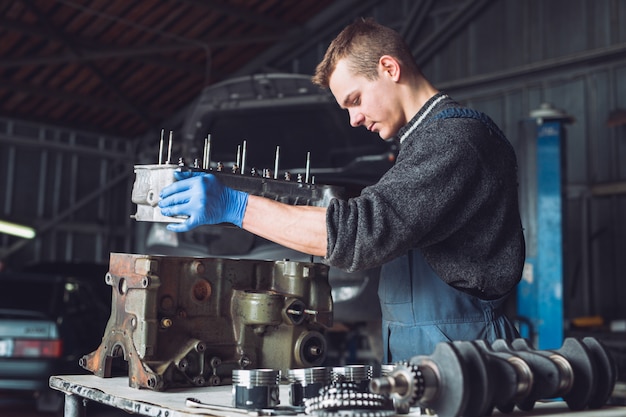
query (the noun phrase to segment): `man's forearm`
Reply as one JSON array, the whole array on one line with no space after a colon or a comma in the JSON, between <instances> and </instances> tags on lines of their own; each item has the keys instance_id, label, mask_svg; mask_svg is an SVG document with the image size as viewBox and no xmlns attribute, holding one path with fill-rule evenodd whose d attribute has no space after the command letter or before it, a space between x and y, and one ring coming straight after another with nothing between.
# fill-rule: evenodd
<instances>
[{"instance_id":1,"label":"man's forearm","mask_svg":"<svg viewBox=\"0 0 626 417\"><path fill-rule=\"evenodd\" d=\"M262 197L250 195L248 201L242 224L242 228L252 233L289 248L315 256L327 256L326 208L310 206L294 206L281 203Z\"/></svg>"}]
</instances>

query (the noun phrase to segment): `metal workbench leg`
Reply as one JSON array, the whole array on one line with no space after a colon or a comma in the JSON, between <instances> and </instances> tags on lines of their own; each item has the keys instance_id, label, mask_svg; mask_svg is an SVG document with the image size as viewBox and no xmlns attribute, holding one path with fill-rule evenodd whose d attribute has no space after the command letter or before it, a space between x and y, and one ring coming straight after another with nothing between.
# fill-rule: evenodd
<instances>
[{"instance_id":1,"label":"metal workbench leg","mask_svg":"<svg viewBox=\"0 0 626 417\"><path fill-rule=\"evenodd\" d=\"M67 393L65 394L64 411L64 417L86 417L86 407L85 400L81 397L75 394Z\"/></svg>"}]
</instances>

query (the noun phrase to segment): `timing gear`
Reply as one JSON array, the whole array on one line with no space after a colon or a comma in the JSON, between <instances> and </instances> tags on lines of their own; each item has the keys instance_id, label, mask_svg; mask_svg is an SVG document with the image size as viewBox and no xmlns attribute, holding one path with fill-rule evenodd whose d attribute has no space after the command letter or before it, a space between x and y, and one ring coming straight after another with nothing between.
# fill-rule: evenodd
<instances>
[{"instance_id":1,"label":"timing gear","mask_svg":"<svg viewBox=\"0 0 626 417\"><path fill-rule=\"evenodd\" d=\"M409 413L411 407L415 405L418 399L422 397L424 392L424 378L422 373L418 366L407 364L398 364L392 372L388 376L387 381L397 387L390 395L394 408L398 414L405 414Z\"/></svg>"}]
</instances>

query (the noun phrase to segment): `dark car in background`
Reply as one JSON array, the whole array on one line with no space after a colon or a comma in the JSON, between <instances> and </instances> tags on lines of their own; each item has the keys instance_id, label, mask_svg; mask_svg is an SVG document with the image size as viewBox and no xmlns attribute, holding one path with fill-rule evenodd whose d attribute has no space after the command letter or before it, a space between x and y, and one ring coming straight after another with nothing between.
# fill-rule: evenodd
<instances>
[{"instance_id":1,"label":"dark car in background","mask_svg":"<svg viewBox=\"0 0 626 417\"><path fill-rule=\"evenodd\" d=\"M176 154L180 153L185 161L202 160L205 139L210 135L210 164L214 169L219 162L227 168L236 163L239 151L245 142L247 152L242 174L247 176L251 170L261 172L266 169L275 171L277 147L280 178L288 171L294 179L298 174L306 178L306 167L308 162L312 183L343 187L345 197L358 195L365 186L375 183L394 163L397 149L394 141L383 141L378 135L363 128L354 128L350 126L348 113L340 108L331 94L312 84L309 76L295 74L273 73L233 78L206 88L185 119L182 135L178 135ZM380 344L380 308L377 294L379 268L349 273L331 267L329 271L334 307L334 321L342 333L340 361L362 362L383 353ZM145 253L182 256L213 256L267 260L322 261L252 235L240 229L230 227L202 227L183 234L168 232L163 224L156 223L149 226L145 240ZM368 339L363 347L357 339Z\"/></svg>"},{"instance_id":2,"label":"dark car in background","mask_svg":"<svg viewBox=\"0 0 626 417\"><path fill-rule=\"evenodd\" d=\"M41 411L58 411L62 406L62 394L48 387L49 376L57 374L81 374L86 372L78 365L79 358L98 347L111 311L111 288L104 283L104 277L108 269L108 265L51 263L34 266L22 271L0 272L0 393L33 394L36 401L37 409Z\"/></svg>"}]
</instances>

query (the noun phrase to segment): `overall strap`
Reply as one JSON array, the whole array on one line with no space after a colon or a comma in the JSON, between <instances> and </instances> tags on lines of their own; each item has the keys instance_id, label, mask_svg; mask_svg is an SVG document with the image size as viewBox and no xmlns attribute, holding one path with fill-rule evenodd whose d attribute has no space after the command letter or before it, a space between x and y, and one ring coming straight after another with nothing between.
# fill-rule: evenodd
<instances>
[{"instance_id":1,"label":"overall strap","mask_svg":"<svg viewBox=\"0 0 626 417\"><path fill-rule=\"evenodd\" d=\"M429 121L452 118L472 118L480 121L490 130L494 132L512 148L512 145L498 126L493 122L491 118L484 113L473 109L458 107L452 107L443 110L432 117Z\"/></svg>"},{"instance_id":2,"label":"overall strap","mask_svg":"<svg viewBox=\"0 0 626 417\"><path fill-rule=\"evenodd\" d=\"M431 120L445 119L450 118L470 118L478 120L484 123L489 129L494 131L499 136L504 139L506 139L506 137L496 124L491 120L491 118L484 113L473 109L466 108L452 107L443 110L432 117Z\"/></svg>"}]
</instances>

